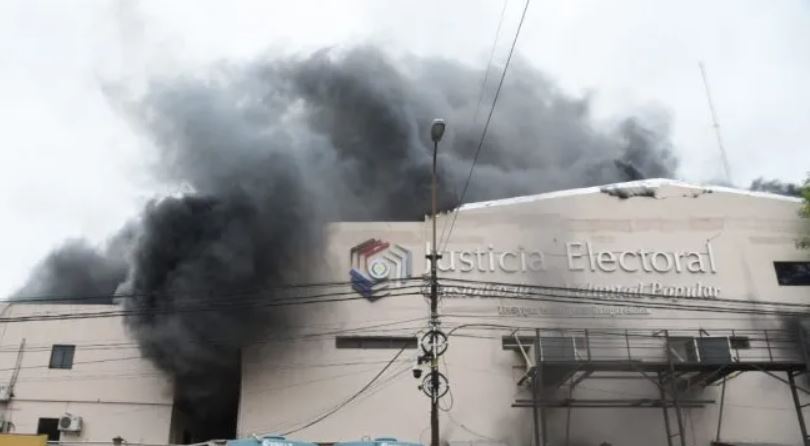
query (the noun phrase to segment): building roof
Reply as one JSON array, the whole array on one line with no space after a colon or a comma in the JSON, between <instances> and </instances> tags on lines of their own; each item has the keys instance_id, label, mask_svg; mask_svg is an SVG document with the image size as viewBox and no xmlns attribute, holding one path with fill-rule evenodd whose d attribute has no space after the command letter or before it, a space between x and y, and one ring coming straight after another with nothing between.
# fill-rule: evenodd
<instances>
[{"instance_id":1,"label":"building roof","mask_svg":"<svg viewBox=\"0 0 810 446\"><path fill-rule=\"evenodd\" d=\"M801 203L802 199L766 192L760 192L730 187L710 185L699 185L671 179L657 178L580 188L524 196L465 204L460 207L461 211L508 205L528 203L552 199L601 193L605 193L622 198L629 198L635 196L655 196L664 189L676 189L690 191L694 194L715 193L724 193L759 198Z\"/></svg>"}]
</instances>

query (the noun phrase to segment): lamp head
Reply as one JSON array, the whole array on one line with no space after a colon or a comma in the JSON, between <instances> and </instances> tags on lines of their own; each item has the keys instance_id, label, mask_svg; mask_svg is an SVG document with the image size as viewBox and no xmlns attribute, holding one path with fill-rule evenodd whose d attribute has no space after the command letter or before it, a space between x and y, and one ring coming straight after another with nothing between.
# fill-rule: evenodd
<instances>
[{"instance_id":1,"label":"lamp head","mask_svg":"<svg viewBox=\"0 0 810 446\"><path fill-rule=\"evenodd\" d=\"M434 143L438 143L441 139L444 133L446 125L444 119L434 119L431 126L431 138Z\"/></svg>"}]
</instances>

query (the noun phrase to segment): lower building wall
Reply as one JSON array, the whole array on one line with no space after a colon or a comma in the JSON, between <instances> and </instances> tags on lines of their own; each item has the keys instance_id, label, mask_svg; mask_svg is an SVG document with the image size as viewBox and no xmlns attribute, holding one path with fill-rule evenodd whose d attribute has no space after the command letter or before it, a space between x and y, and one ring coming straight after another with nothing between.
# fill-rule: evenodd
<instances>
[{"instance_id":1,"label":"lower building wall","mask_svg":"<svg viewBox=\"0 0 810 446\"><path fill-rule=\"evenodd\" d=\"M12 423L11 433L30 434L37 432L39 418L58 418L66 413L82 416L82 429L79 433L60 432L60 442L101 442L110 443L116 437L121 437L129 443L146 444L167 444L172 408L172 404L143 404L117 403L34 401L13 400L5 409L6 419Z\"/></svg>"},{"instance_id":2,"label":"lower building wall","mask_svg":"<svg viewBox=\"0 0 810 446\"><path fill-rule=\"evenodd\" d=\"M11 400L0 404L0 418L8 424L6 431L23 434L37 433L40 418L57 419L68 413L82 418L82 430L77 433L60 432L61 440L65 442L112 442L113 438L120 437L130 443L167 444L169 437L174 393L172 380L158 369L140 353L137 342L130 336L121 317L100 317L72 319L55 318L38 320L37 316L118 311L119 307L112 305L91 305L35 304L19 303L0 307L0 312L6 317L29 318L33 320L4 324L0 332L0 341L4 347L0 352L0 386L10 387ZM72 356L58 364L53 364L56 346L73 348Z\"/></svg>"},{"instance_id":3,"label":"lower building wall","mask_svg":"<svg viewBox=\"0 0 810 446\"><path fill-rule=\"evenodd\" d=\"M350 398L366 385L395 354L398 350L336 349L334 338L300 340L292 355L280 353L291 346L262 345L251 349L245 354L238 435L242 436L267 433L287 434L293 438L321 442L345 441L362 437L393 436L403 440L429 443L429 400L418 388L419 381L411 376L416 350L406 350L377 382L355 399ZM501 336L508 333L489 333L489 339L454 337L440 369L450 378L452 392L442 399L441 425L443 442L485 442L515 446L533 444L532 409L511 407L516 399L530 399L529 392L516 384L525 370L518 353L502 349ZM743 373L727 381L721 440L772 444L797 445L801 442L798 424L789 387L771 376L753 371ZM667 444L662 408L547 408L547 444L596 445L606 442L613 445L640 446ZM721 385L713 385L684 398L708 401L701 407L682 410L686 444L707 445L717 437ZM578 399L598 399L659 398L658 387L637 374L627 374L629 379L615 379L621 373L611 373L612 379L588 379L577 385L571 397ZM674 411L669 410L672 433L677 432L677 421ZM561 387L559 398L569 397L566 387ZM340 406L334 413L318 420Z\"/></svg>"}]
</instances>

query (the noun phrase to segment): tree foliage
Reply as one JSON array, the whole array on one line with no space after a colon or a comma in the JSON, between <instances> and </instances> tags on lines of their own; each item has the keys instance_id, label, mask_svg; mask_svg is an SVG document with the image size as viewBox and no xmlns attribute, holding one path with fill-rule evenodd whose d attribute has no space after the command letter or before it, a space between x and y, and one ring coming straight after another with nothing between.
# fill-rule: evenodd
<instances>
[{"instance_id":1,"label":"tree foliage","mask_svg":"<svg viewBox=\"0 0 810 446\"><path fill-rule=\"evenodd\" d=\"M806 218L810 218L810 173L808 173L808 177L804 182L801 192L801 196L804 201L801 211L802 216Z\"/></svg>"}]
</instances>

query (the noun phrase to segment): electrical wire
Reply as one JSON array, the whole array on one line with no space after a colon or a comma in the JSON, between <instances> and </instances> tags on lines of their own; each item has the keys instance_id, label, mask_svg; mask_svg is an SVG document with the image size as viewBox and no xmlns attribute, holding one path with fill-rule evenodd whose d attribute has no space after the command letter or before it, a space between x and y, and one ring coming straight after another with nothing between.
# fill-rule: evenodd
<instances>
[{"instance_id":1,"label":"electrical wire","mask_svg":"<svg viewBox=\"0 0 810 446\"><path fill-rule=\"evenodd\" d=\"M408 346L403 346L383 368L368 382L355 393L328 411L302 426L292 429L283 433L282 435L286 436L310 427L322 421L337 412L357 398L372 386L396 361L406 348Z\"/></svg>"},{"instance_id":2,"label":"electrical wire","mask_svg":"<svg viewBox=\"0 0 810 446\"><path fill-rule=\"evenodd\" d=\"M242 345L242 347L253 346L277 342L295 341L309 339L318 339L335 335L351 333L361 333L369 331L382 332L411 332L419 327L407 326L396 328L390 326L428 320L427 317L414 318L390 321L369 325L293 335L259 338ZM99 343L90 343L86 344L78 343L71 344L82 350L130 350L134 348L140 348L140 344L136 340L127 342ZM221 337L214 337L201 340L192 340L188 339L177 342L182 345L224 345L228 341L237 341L234 337L225 338ZM51 351L53 344L25 344L24 353L33 352ZM19 345L13 345L9 344L0 349L0 353L15 353L19 351ZM307 326L293 326L297 329L304 328ZM283 327L273 327L279 329Z\"/></svg>"},{"instance_id":3,"label":"electrical wire","mask_svg":"<svg viewBox=\"0 0 810 446\"><path fill-rule=\"evenodd\" d=\"M174 298L203 295L221 295L224 291L205 288L194 290L188 290L182 293L143 292L137 293L120 293L88 295L81 294L77 295L60 294L26 295L15 296L5 302L10 304L17 303L40 303L49 302L69 304L74 301L101 300L111 301L121 299L152 298L170 296ZM229 291L228 296L240 296L264 293L271 291L290 290L309 288L348 286L352 285L352 281L331 281L327 282L292 283L261 287L248 290ZM420 277L396 279L400 282L419 281L424 280Z\"/></svg>"},{"instance_id":4,"label":"electrical wire","mask_svg":"<svg viewBox=\"0 0 810 446\"><path fill-rule=\"evenodd\" d=\"M717 312L722 313L765 314L785 316L806 316L807 312L799 311L771 310L738 307L710 305L704 304L698 305L674 302L653 302L626 298L632 297L634 293L611 292L612 296L623 297L622 301L593 295L602 293L574 288L550 287L500 283L499 284L520 289L492 289L485 287L468 287L463 294L473 295L477 297L577 304L583 303L606 306L651 308L676 310ZM799 304L780 302L754 304L750 301L727 299L718 303L735 303L744 305L797 306L805 308L804 304ZM533 289L553 289L563 291L571 294L558 294L547 292L529 291ZM468 281L462 282L489 285L498 282ZM657 298L670 297L661 295L651 295Z\"/></svg>"},{"instance_id":5,"label":"electrical wire","mask_svg":"<svg viewBox=\"0 0 810 446\"><path fill-rule=\"evenodd\" d=\"M475 436L488 441L500 444L503 441L492 437L486 436L475 431L474 431L462 423L453 418L452 414L449 411L447 414L452 423L456 424L459 427L469 433Z\"/></svg>"},{"instance_id":6,"label":"electrical wire","mask_svg":"<svg viewBox=\"0 0 810 446\"><path fill-rule=\"evenodd\" d=\"M374 329L385 326L389 326L393 322L385 322L387 323L373 325L362 327L308 334L300 335L287 338L292 339L314 337L330 337L335 335L353 332L360 330ZM97 360L83 361L74 361L73 364L86 364L101 363L121 361L126 361L136 359L151 359L147 356L140 355L138 356L130 356L118 358L106 358ZM27 369L50 368L49 364L23 366L19 369ZM246 346L263 344L269 341L266 340L260 340L246 344ZM408 319L401 322L422 321L425 318L418 318L416 319ZM0 372L7 371L12 371L17 369L17 367L0 369ZM396 329L399 331L409 329L407 328ZM403 348L404 350L407 346L406 344ZM28 350L23 351L28 353ZM210 344L210 342L205 343Z\"/></svg>"},{"instance_id":7,"label":"electrical wire","mask_svg":"<svg viewBox=\"0 0 810 446\"><path fill-rule=\"evenodd\" d=\"M745 308L749 306L786 307L810 311L810 305L791 302L770 302L723 298L680 298L691 303L671 302L653 302L635 299L632 297L649 297L653 298L674 297L647 293L631 293L616 291L599 291L577 288L446 278L444 282L468 284L474 285L460 288L461 293L488 298L543 301L576 304L590 304L620 307L632 307L727 313L790 316L805 316L805 311L789 311L774 309L763 309ZM306 305L310 304L349 301L366 299L351 291L298 296L286 299L235 301L208 301L191 305L155 309L145 308L128 309L112 311L73 313L51 313L21 316L9 316L0 318L0 322L18 322L146 315L151 316L176 313L233 310L253 308ZM423 285L399 285L389 289L388 297L424 295ZM603 297L603 295L621 297L622 300ZM739 306L727 306L709 305L714 304L735 304ZM693 301L704 301L708 304L695 305Z\"/></svg>"},{"instance_id":8,"label":"electrical wire","mask_svg":"<svg viewBox=\"0 0 810 446\"><path fill-rule=\"evenodd\" d=\"M22 316L14 316L0 317L0 323L57 320L116 317L144 315L152 316L156 315L195 312L222 311L227 310L233 311L246 309L305 305L319 303L329 303L359 300L368 300L353 291L327 293L314 295L300 296L284 299L274 299L269 302L265 299L248 301L207 301L184 306L176 306L172 308L144 308L91 312L69 313L50 313ZM387 294L386 297L412 296L422 295L422 285L417 286L402 286ZM412 290L412 292L402 292L407 290Z\"/></svg>"},{"instance_id":9,"label":"electrical wire","mask_svg":"<svg viewBox=\"0 0 810 446\"><path fill-rule=\"evenodd\" d=\"M555 320L565 320L588 319L604 320L607 318L610 320L620 320L620 319L649 321L653 320L670 321L684 320L697 321L755 321L759 320L764 321L774 321L774 315L764 315L760 318L749 316L731 317L727 316L723 317L672 316L652 316L648 313L624 315L620 314L598 315L575 315L565 314L535 315L481 314L442 313L442 318L468 318L491 319L505 319L538 320L548 319Z\"/></svg>"},{"instance_id":10,"label":"electrical wire","mask_svg":"<svg viewBox=\"0 0 810 446\"><path fill-rule=\"evenodd\" d=\"M139 378L170 378L169 374L161 372L123 373L113 373L90 374L63 376L34 376L18 379L18 382L53 382L74 381ZM349 361L329 363L303 364L295 364L263 365L263 370L299 370L329 368L347 368L365 365L373 365L387 363L387 359L380 361ZM411 362L404 360L398 360L399 363L406 362ZM353 375L360 372L352 371Z\"/></svg>"},{"instance_id":11,"label":"electrical wire","mask_svg":"<svg viewBox=\"0 0 810 446\"><path fill-rule=\"evenodd\" d=\"M669 303L656 303L632 300L618 301L593 297L560 295L549 293L523 293L519 295L487 294L478 295L482 297L537 302L551 302L578 305L587 304L598 306L654 309L673 310L679 310L689 312L700 312L746 314L802 317L806 317L809 313L797 311L767 310L743 308L723 307L704 305L675 304Z\"/></svg>"},{"instance_id":12,"label":"electrical wire","mask_svg":"<svg viewBox=\"0 0 810 446\"><path fill-rule=\"evenodd\" d=\"M658 294L644 293L629 293L609 290L599 291L577 288L475 280L455 279L447 278L444 282L468 284L475 285L461 288L460 293L482 297L507 298L516 299L532 297L545 297L548 301L572 303L607 303L613 306L637 306L648 308L707 310L722 312L736 312L756 314L789 315L804 314L796 311L758 310L741 307L734 307L711 305L696 305L692 303L697 300L713 304L734 304L748 306L786 307L810 310L810 305L791 302L758 301L724 298L680 298L691 303L669 302L651 302L632 299L634 297L649 297L654 298L671 297ZM9 316L0 318L0 322L15 322L76 319L86 318L168 314L187 312L234 310L249 308L304 305L309 304L361 300L366 299L352 291L299 296L285 299L237 301L221 301L196 303L190 305L156 309L142 308L97 312L67 313L50 313L21 316ZM389 297L404 296L414 296L423 292L422 285L417 286L399 286L389 290ZM620 301L603 297L605 295L625 298ZM567 294L559 294L548 292L533 292L529 290L555 291ZM454 288L445 286L444 293Z\"/></svg>"},{"instance_id":13,"label":"electrical wire","mask_svg":"<svg viewBox=\"0 0 810 446\"><path fill-rule=\"evenodd\" d=\"M506 60L491 104L490 109L481 134L466 181L465 182L458 204L454 210L453 215L447 236L441 251L445 251L455 225L458 215L458 211L463 203L473 175L474 170L482 150L485 140L500 93L502 89L504 82L521 30L523 26L528 8L531 0L525 0L524 7Z\"/></svg>"},{"instance_id":14,"label":"electrical wire","mask_svg":"<svg viewBox=\"0 0 810 446\"><path fill-rule=\"evenodd\" d=\"M502 0L503 2L490 53L489 58L484 71L484 75L479 90L478 98L473 116L472 123L473 127L477 124L481 105L482 105L489 75L499 39L501 29L508 4L508 0ZM447 221L445 221L443 225L439 240L443 240L448 226Z\"/></svg>"},{"instance_id":15,"label":"electrical wire","mask_svg":"<svg viewBox=\"0 0 810 446\"><path fill-rule=\"evenodd\" d=\"M455 401L452 389L448 383L447 389L450 400L449 406L443 409L440 404L439 407L442 411L449 413L453 409ZM447 381L449 384L450 380L449 369L446 362L445 355L441 355L442 364L443 364L445 371L444 373Z\"/></svg>"},{"instance_id":16,"label":"electrical wire","mask_svg":"<svg viewBox=\"0 0 810 446\"><path fill-rule=\"evenodd\" d=\"M168 308L137 308L94 312L66 313L49 313L21 316L12 316L0 317L0 322L16 322L48 320L76 319L90 317L114 317L134 315L153 315L194 311L206 311L235 310L248 308L304 305L314 303L323 303L365 299L353 290L312 294L304 294L282 298L273 298L268 300L267 296L257 296L256 298L236 300L240 293L232 293L216 295L209 293L207 298L198 302L181 301ZM537 295L560 299L568 299L609 301L602 296L665 298L690 301L690 306L695 307L691 302L698 301L705 301L712 304L734 304L748 306L781 307L795 308L810 311L810 304L779 301L755 301L751 300L701 296L689 297L669 296L661 294L635 292L631 293L612 290L597 290L581 288L450 278L442 278L443 283L451 283L449 287L445 286L443 292L453 291L454 287L461 288L457 292L485 297L512 297L516 295ZM390 296L424 294L423 279L413 278L421 282L417 285L408 285L404 283L398 283L388 289ZM658 308L664 307L681 308L688 304L671 302L647 302L625 299L621 301L608 300L615 305L620 306L624 303L632 303ZM347 285L343 282L330 282L310 285L319 287L324 286ZM551 293L531 293L526 290L536 290L569 293L565 295ZM785 312L768 311L767 314L781 314ZM451 284L469 284L476 285L465 287ZM720 307L703 306L706 308L724 310ZM300 288L306 285L295 285Z\"/></svg>"},{"instance_id":17,"label":"electrical wire","mask_svg":"<svg viewBox=\"0 0 810 446\"><path fill-rule=\"evenodd\" d=\"M347 405L361 401L377 393L390 384L404 373L408 371L410 367L407 366L395 372L388 377L375 383L374 385L369 387L365 393L345 405ZM277 429L272 432L284 431L291 428L285 428L283 429ZM294 423L293 426L295 426L300 423ZM281 434L286 436L287 434Z\"/></svg>"},{"instance_id":18,"label":"electrical wire","mask_svg":"<svg viewBox=\"0 0 810 446\"><path fill-rule=\"evenodd\" d=\"M255 388L251 387L251 395L266 393L278 390L285 390L294 387L299 387L326 381L329 381L345 377L356 376L361 373L371 372L377 369L375 368L366 368L362 370L354 370L350 372L322 377L300 382L296 382L289 384L284 383L284 384L266 387ZM402 360L398 360L397 362L402 362Z\"/></svg>"},{"instance_id":19,"label":"electrical wire","mask_svg":"<svg viewBox=\"0 0 810 446\"><path fill-rule=\"evenodd\" d=\"M744 299L696 296L692 297L670 296L663 294L635 292L625 292L614 290L598 290L575 287L557 286L537 284L526 284L510 282L487 281L471 279L447 278L441 278L445 282L469 283L477 285L484 285L498 287L508 287L522 289L536 289L554 291L560 291L584 294L589 294L612 295L622 297L639 297L664 298L694 300L702 300L711 302L732 303L755 305L761 305L782 306L802 308L810 310L810 304L804 304L792 302L776 301L755 301ZM501 289L495 289L491 291L501 292Z\"/></svg>"}]
</instances>

